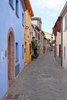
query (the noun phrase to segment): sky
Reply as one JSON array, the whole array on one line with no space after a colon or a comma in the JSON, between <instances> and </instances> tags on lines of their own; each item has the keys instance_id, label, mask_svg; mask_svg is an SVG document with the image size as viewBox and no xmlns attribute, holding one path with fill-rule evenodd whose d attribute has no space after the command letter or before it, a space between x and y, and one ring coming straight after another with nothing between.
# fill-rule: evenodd
<instances>
[{"instance_id":1,"label":"sky","mask_svg":"<svg viewBox=\"0 0 67 100\"><path fill-rule=\"evenodd\" d=\"M41 17L42 21L42 27L43 31L47 32L52 33L52 29L57 19L60 14L60 13L62 10L67 0L30 0L30 1L34 14L35 17Z\"/></svg>"}]
</instances>

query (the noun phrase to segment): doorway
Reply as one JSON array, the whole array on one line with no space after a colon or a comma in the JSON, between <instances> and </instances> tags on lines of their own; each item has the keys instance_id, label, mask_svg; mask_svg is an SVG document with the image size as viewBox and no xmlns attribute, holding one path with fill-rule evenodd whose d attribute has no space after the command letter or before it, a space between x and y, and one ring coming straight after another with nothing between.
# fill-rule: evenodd
<instances>
[{"instance_id":1,"label":"doorway","mask_svg":"<svg viewBox=\"0 0 67 100\"><path fill-rule=\"evenodd\" d=\"M12 85L12 84L14 80L14 35L12 31L10 31L8 35L8 80L9 86Z\"/></svg>"}]
</instances>

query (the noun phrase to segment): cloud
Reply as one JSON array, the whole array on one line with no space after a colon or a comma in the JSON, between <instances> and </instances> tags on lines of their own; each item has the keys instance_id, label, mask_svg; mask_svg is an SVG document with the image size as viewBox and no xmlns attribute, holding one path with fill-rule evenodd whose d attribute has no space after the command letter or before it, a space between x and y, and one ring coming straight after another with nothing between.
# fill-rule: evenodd
<instances>
[{"instance_id":1,"label":"cloud","mask_svg":"<svg viewBox=\"0 0 67 100\"><path fill-rule=\"evenodd\" d=\"M42 9L46 7L47 8L51 9L56 8L60 8L61 9L64 5L67 0L30 0L32 4L38 8Z\"/></svg>"},{"instance_id":2,"label":"cloud","mask_svg":"<svg viewBox=\"0 0 67 100\"><path fill-rule=\"evenodd\" d=\"M35 16L40 16L42 19L42 23L43 21L42 25L44 30L50 32L52 31L52 27L53 27L59 15L65 4L67 0L30 0L31 2L31 3Z\"/></svg>"},{"instance_id":3,"label":"cloud","mask_svg":"<svg viewBox=\"0 0 67 100\"><path fill-rule=\"evenodd\" d=\"M45 7L52 9L62 9L62 8L64 5L66 1L67 0L46 0L45 2L45 6L44 4L44 0L43 1L42 6Z\"/></svg>"}]
</instances>

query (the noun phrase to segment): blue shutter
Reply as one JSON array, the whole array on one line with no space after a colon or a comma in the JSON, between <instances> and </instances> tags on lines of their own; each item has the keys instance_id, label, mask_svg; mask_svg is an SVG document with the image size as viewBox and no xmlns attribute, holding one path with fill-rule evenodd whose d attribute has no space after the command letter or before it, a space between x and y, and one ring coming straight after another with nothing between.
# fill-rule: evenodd
<instances>
[{"instance_id":1,"label":"blue shutter","mask_svg":"<svg viewBox=\"0 0 67 100\"><path fill-rule=\"evenodd\" d=\"M19 2L20 1L16 0L16 14L18 18L19 16Z\"/></svg>"},{"instance_id":2,"label":"blue shutter","mask_svg":"<svg viewBox=\"0 0 67 100\"><path fill-rule=\"evenodd\" d=\"M13 10L14 10L13 0L9 0L9 3Z\"/></svg>"},{"instance_id":3,"label":"blue shutter","mask_svg":"<svg viewBox=\"0 0 67 100\"><path fill-rule=\"evenodd\" d=\"M19 59L19 50L18 43L16 43L16 63Z\"/></svg>"},{"instance_id":4,"label":"blue shutter","mask_svg":"<svg viewBox=\"0 0 67 100\"><path fill-rule=\"evenodd\" d=\"M24 27L24 13L22 13L22 24Z\"/></svg>"}]
</instances>

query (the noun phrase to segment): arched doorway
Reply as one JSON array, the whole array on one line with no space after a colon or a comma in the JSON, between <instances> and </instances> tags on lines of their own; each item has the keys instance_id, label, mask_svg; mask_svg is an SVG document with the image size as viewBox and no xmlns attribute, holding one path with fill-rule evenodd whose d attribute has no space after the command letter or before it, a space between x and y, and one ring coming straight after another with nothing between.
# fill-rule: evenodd
<instances>
[{"instance_id":1,"label":"arched doorway","mask_svg":"<svg viewBox=\"0 0 67 100\"><path fill-rule=\"evenodd\" d=\"M8 36L8 80L9 86L13 83L14 79L14 36L13 31L10 30Z\"/></svg>"}]
</instances>

